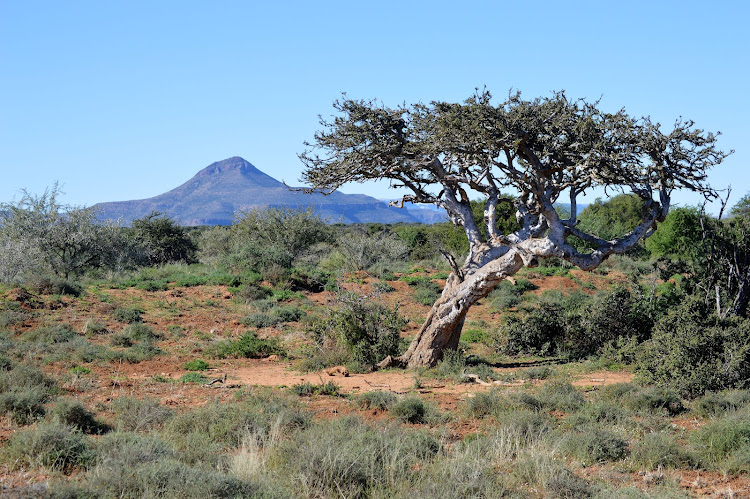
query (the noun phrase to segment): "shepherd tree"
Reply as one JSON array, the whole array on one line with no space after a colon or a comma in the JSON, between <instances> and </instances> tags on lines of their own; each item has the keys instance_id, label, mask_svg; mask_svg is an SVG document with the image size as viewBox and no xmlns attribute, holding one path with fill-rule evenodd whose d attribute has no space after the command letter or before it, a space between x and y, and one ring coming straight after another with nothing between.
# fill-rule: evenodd
<instances>
[{"instance_id":1,"label":"shepherd tree","mask_svg":"<svg viewBox=\"0 0 750 499\"><path fill-rule=\"evenodd\" d=\"M385 179L394 187L410 191L398 202L431 203L445 209L453 223L462 228L469 242L469 252L462 264L449 258L452 270L445 287L407 351L401 357L385 359L380 365L430 366L437 363L446 348L456 349L468 309L493 289L496 284L526 266L535 266L540 257L558 257L588 271L613 254L623 253L651 234L667 214L674 189L689 189L710 198L716 195L707 183L707 170L727 157L716 145L717 136L694 127L693 121L677 120L669 132L647 117L635 118L621 110L612 114L599 109L598 103L570 99L561 91L549 97L525 100L517 93L496 106L486 90L461 103L436 102L387 107L377 102L343 98L333 103L337 114L329 121L321 118L321 128L300 158L306 166L302 176L310 191L331 192L346 183ZM637 195L643 202L639 223L630 231L607 241L578 228L576 198L597 187ZM507 234L497 229L501 203L512 203L520 228ZM472 215L470 196L472 190L484 197L483 231ZM571 209L568 217L559 216L552 203L569 199ZM585 241L592 250L577 251L574 238ZM518 194L512 199L500 194L508 189Z\"/></svg>"}]
</instances>

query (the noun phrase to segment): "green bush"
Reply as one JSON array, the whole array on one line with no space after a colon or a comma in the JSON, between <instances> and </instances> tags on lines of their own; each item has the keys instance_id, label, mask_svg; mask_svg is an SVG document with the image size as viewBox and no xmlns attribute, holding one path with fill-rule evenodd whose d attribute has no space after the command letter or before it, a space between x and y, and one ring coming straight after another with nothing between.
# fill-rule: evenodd
<instances>
[{"instance_id":1,"label":"green bush","mask_svg":"<svg viewBox=\"0 0 750 499\"><path fill-rule=\"evenodd\" d=\"M117 321L126 323L130 324L142 321L142 316L144 312L142 309L132 308L117 308L114 312L114 316Z\"/></svg>"},{"instance_id":2,"label":"green bush","mask_svg":"<svg viewBox=\"0 0 750 499\"><path fill-rule=\"evenodd\" d=\"M28 424L44 416L46 411L44 405L59 390L55 382L37 368L26 364L17 364L10 369L0 370L0 412L7 415L17 424L21 425Z\"/></svg>"},{"instance_id":3,"label":"green bush","mask_svg":"<svg viewBox=\"0 0 750 499\"><path fill-rule=\"evenodd\" d=\"M392 406L391 413L397 418L404 422L415 424L422 424L428 422L431 409L421 398L409 396L401 400Z\"/></svg>"},{"instance_id":4,"label":"green bush","mask_svg":"<svg viewBox=\"0 0 750 499\"><path fill-rule=\"evenodd\" d=\"M691 465L693 460L689 454L679 444L676 437L666 432L652 432L647 434L641 439L633 443L631 451L631 459L635 465L641 469L652 470L660 468L674 469Z\"/></svg>"},{"instance_id":5,"label":"green bush","mask_svg":"<svg viewBox=\"0 0 750 499\"><path fill-rule=\"evenodd\" d=\"M67 295L75 297L81 296L83 292L83 287L77 283L64 279L56 277L32 277L25 280L24 284L27 289L33 293L47 295Z\"/></svg>"},{"instance_id":6,"label":"green bush","mask_svg":"<svg viewBox=\"0 0 750 499\"><path fill-rule=\"evenodd\" d=\"M711 417L725 413L732 412L744 407L750 404L750 391L746 390L727 390L720 392L710 392L694 402L693 410L702 417Z\"/></svg>"},{"instance_id":7,"label":"green bush","mask_svg":"<svg viewBox=\"0 0 750 499\"><path fill-rule=\"evenodd\" d=\"M273 309L272 314L281 322L297 322L307 314L303 310L297 307L291 306L281 306Z\"/></svg>"},{"instance_id":8,"label":"green bush","mask_svg":"<svg viewBox=\"0 0 750 499\"><path fill-rule=\"evenodd\" d=\"M272 338L264 339L258 338L254 332L248 331L241 336L238 340L227 340L219 343L215 346L208 349L208 352L213 354L217 358L225 358L229 357L240 358L259 358L266 357L270 355L279 355L283 356L287 354L276 338Z\"/></svg>"},{"instance_id":9,"label":"green bush","mask_svg":"<svg viewBox=\"0 0 750 499\"><path fill-rule=\"evenodd\" d=\"M506 318L503 328L507 335L507 342L506 351L511 354L525 353L529 354L550 355L556 353L560 341L565 337L565 322L561 309L543 304L541 307L533 309L525 319L520 319L514 316Z\"/></svg>"},{"instance_id":10,"label":"green bush","mask_svg":"<svg viewBox=\"0 0 750 499\"><path fill-rule=\"evenodd\" d=\"M414 469L432 462L440 453L440 444L431 436L422 432L410 431L406 432L394 427L372 428L356 418L340 418L334 421L324 422L297 433L288 441L283 443L279 453L277 466L291 476L297 477L294 482L296 495L310 497L372 497L382 493L387 497L397 484L414 477Z\"/></svg>"},{"instance_id":11,"label":"green bush","mask_svg":"<svg viewBox=\"0 0 750 499\"><path fill-rule=\"evenodd\" d=\"M136 341L149 343L160 338L159 334L155 333L151 327L142 323L132 323L125 327L123 334Z\"/></svg>"},{"instance_id":12,"label":"green bush","mask_svg":"<svg viewBox=\"0 0 750 499\"><path fill-rule=\"evenodd\" d=\"M553 410L557 410L565 412L573 412L579 410L585 403L583 396L578 390L567 382L557 381L547 381L539 390L537 394L537 398L544 407Z\"/></svg>"},{"instance_id":13,"label":"green bush","mask_svg":"<svg viewBox=\"0 0 750 499\"><path fill-rule=\"evenodd\" d=\"M207 382L208 378L202 374L195 372L187 373L180 377L178 381L182 383L198 383L202 384Z\"/></svg>"},{"instance_id":14,"label":"green bush","mask_svg":"<svg viewBox=\"0 0 750 499\"><path fill-rule=\"evenodd\" d=\"M730 388L747 388L750 378L750 320L738 318L722 319L712 316L699 299L686 299L683 304L667 313L655 326L651 340L644 343L638 353L637 364L637 375L640 380L650 383L658 383L674 388L687 397L696 397L708 391L714 391Z\"/></svg>"},{"instance_id":15,"label":"green bush","mask_svg":"<svg viewBox=\"0 0 750 499\"><path fill-rule=\"evenodd\" d=\"M636 411L643 411L655 413L665 413L671 416L684 412L685 408L679 396L674 391L658 386L652 386L643 389L631 391L622 397L622 401L626 407Z\"/></svg>"},{"instance_id":16,"label":"green bush","mask_svg":"<svg viewBox=\"0 0 750 499\"><path fill-rule=\"evenodd\" d=\"M562 441L562 448L574 457L587 465L609 461L616 461L624 458L628 450L626 441L618 434L596 423L565 434Z\"/></svg>"},{"instance_id":17,"label":"green bush","mask_svg":"<svg viewBox=\"0 0 750 499\"><path fill-rule=\"evenodd\" d=\"M750 410L741 410L717 418L691 433L690 438L699 456L707 465L716 466L739 450L747 451L750 446Z\"/></svg>"},{"instance_id":18,"label":"green bush","mask_svg":"<svg viewBox=\"0 0 750 499\"><path fill-rule=\"evenodd\" d=\"M272 295L272 291L266 287L256 283L244 283L234 294L238 299L246 303L267 298Z\"/></svg>"},{"instance_id":19,"label":"green bush","mask_svg":"<svg viewBox=\"0 0 750 499\"><path fill-rule=\"evenodd\" d=\"M476 392L473 397L467 399L464 408L465 413L470 417L475 418L483 418L496 415L502 411L502 402L498 393L494 390L483 392Z\"/></svg>"},{"instance_id":20,"label":"green bush","mask_svg":"<svg viewBox=\"0 0 750 499\"><path fill-rule=\"evenodd\" d=\"M413 298L417 302L423 305L431 306L440 296L440 287L430 281L423 281L418 284Z\"/></svg>"},{"instance_id":21,"label":"green bush","mask_svg":"<svg viewBox=\"0 0 750 499\"><path fill-rule=\"evenodd\" d=\"M100 435L107 432L111 429L108 425L97 420L92 412L88 411L79 401L67 398L63 398L57 402L50 413L52 420L61 425L68 426L86 434L95 434Z\"/></svg>"},{"instance_id":22,"label":"green bush","mask_svg":"<svg viewBox=\"0 0 750 499\"><path fill-rule=\"evenodd\" d=\"M300 384L296 384L292 386L292 391L299 396L310 396L318 394L332 396L339 396L341 387L332 381L326 382L328 383L314 384L309 382L305 382Z\"/></svg>"},{"instance_id":23,"label":"green bush","mask_svg":"<svg viewBox=\"0 0 750 499\"><path fill-rule=\"evenodd\" d=\"M370 391L361 394L355 398L356 405L361 409L374 409L383 411L388 410L396 403L397 399L394 393L383 391Z\"/></svg>"},{"instance_id":24,"label":"green bush","mask_svg":"<svg viewBox=\"0 0 750 499\"><path fill-rule=\"evenodd\" d=\"M11 435L1 452L4 461L12 468L19 466L34 468L40 468L53 471L60 471L67 474L78 468L87 466L93 458L91 447L85 436L65 425L53 424L40 424L34 427L16 432Z\"/></svg>"},{"instance_id":25,"label":"green bush","mask_svg":"<svg viewBox=\"0 0 750 499\"><path fill-rule=\"evenodd\" d=\"M278 317L274 317L270 315L263 313L252 313L242 318L240 321L243 325L250 327L260 328L264 328L273 326L277 324L282 321Z\"/></svg>"},{"instance_id":26,"label":"green bush","mask_svg":"<svg viewBox=\"0 0 750 499\"><path fill-rule=\"evenodd\" d=\"M24 334L23 338L27 341L32 342L46 343L50 344L63 343L71 340L79 335L67 324L63 323L50 326L36 328Z\"/></svg>"},{"instance_id":27,"label":"green bush","mask_svg":"<svg viewBox=\"0 0 750 499\"><path fill-rule=\"evenodd\" d=\"M187 370L192 371L204 371L209 368L209 364L201 359L194 359L185 363L183 367Z\"/></svg>"},{"instance_id":28,"label":"green bush","mask_svg":"<svg viewBox=\"0 0 750 499\"><path fill-rule=\"evenodd\" d=\"M116 427L118 431L148 431L160 427L172 417L172 411L167 408L162 406L159 402L148 398L140 399L132 397L120 397L112 400L112 408L115 413L115 417Z\"/></svg>"},{"instance_id":29,"label":"green bush","mask_svg":"<svg viewBox=\"0 0 750 499\"><path fill-rule=\"evenodd\" d=\"M312 337L316 346L321 350L331 350L345 352L347 363L357 370L366 370L387 356L398 354L400 343L400 331L408 321L399 316L397 307L392 309L373 301L370 297L348 293L341 293L338 298L340 306L331 312L327 317L316 320L307 327L307 331Z\"/></svg>"}]
</instances>

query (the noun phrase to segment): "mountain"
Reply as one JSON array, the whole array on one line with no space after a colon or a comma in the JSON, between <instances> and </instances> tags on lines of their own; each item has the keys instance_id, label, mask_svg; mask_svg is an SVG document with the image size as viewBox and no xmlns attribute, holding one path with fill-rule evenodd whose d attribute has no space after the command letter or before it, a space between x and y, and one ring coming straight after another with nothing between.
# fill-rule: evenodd
<instances>
[{"instance_id":1,"label":"mountain","mask_svg":"<svg viewBox=\"0 0 750 499\"><path fill-rule=\"evenodd\" d=\"M287 186L259 170L249 162L238 156L210 164L185 183L168 192L151 198L140 200L101 203L96 205L100 219L120 219L123 223L128 224L155 211L165 213L181 225L191 226L202 225L228 225L233 223L235 214L241 210L270 207L288 207L297 208L312 206L318 215L332 223L417 223L422 217L414 217L409 210L392 207L370 196L358 194L346 194L335 192L329 195L311 194L290 190Z\"/></svg>"}]
</instances>

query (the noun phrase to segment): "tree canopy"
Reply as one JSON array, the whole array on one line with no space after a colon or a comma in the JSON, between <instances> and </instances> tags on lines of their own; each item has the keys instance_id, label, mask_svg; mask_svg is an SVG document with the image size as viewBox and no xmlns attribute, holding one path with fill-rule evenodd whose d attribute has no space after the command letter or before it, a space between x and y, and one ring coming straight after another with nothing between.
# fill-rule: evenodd
<instances>
[{"instance_id":1,"label":"tree canopy","mask_svg":"<svg viewBox=\"0 0 750 499\"><path fill-rule=\"evenodd\" d=\"M431 203L446 209L452 223L463 228L470 250L462 266L448 255L453 271L443 292L408 351L397 364L431 365L441 358L443 348L456 348L467 309L522 266L535 265L539 257L560 257L585 270L596 268L609 255L626 252L652 233L667 215L674 189L689 189L710 198L717 196L707 182L707 171L728 155L717 148L717 135L696 128L693 121L678 119L669 131L647 117L634 117L622 110L610 113L599 108L599 102L569 99L564 92L525 101L518 92L497 105L488 91L479 91L462 103L435 102L388 107L376 101L344 98L333 103L336 114L329 120L321 119L321 127L300 157L306 167L301 178L312 191L331 192L346 183L386 179L395 187L410 191L398 202ZM581 229L578 218L577 197L603 186L606 192L630 193L633 206L640 204L639 217L620 234L601 236ZM519 225L507 235L498 225L506 211L498 208L512 204ZM473 191L483 196L483 217L479 223L475 220L469 193ZM571 213L565 218L558 214L553 203L569 199ZM584 240L586 250L574 244ZM514 198L502 194L512 190Z\"/></svg>"},{"instance_id":2,"label":"tree canopy","mask_svg":"<svg viewBox=\"0 0 750 499\"><path fill-rule=\"evenodd\" d=\"M344 98L333 103L337 114L330 120L321 119L322 129L300 157L306 166L302 179L313 190L330 192L348 182L388 179L393 187L404 187L411 191L401 202L432 203L445 208L454 223L463 227L472 247L515 244L546 234L555 247L546 253L557 253L583 268L593 268L609 255L620 251L648 233L667 215L673 189L684 188L712 197L715 193L707 184L707 169L723 160L726 154L715 147L717 135L695 128L693 121L678 119L669 132L648 117L634 118L622 110L612 113L600 110L597 102L569 99L564 92L553 93L550 97L524 100L518 92L495 106L488 91L480 91L462 103L433 102L429 104L418 103L391 108L377 102ZM576 198L596 187L632 193L644 202L639 225L619 238L605 240L580 230L577 226ZM505 238L496 228L498 204L512 201L522 228ZM468 188L485 195L484 218L486 237L472 218ZM597 248L591 254L580 254L565 240L570 234L590 242ZM572 212L569 219L560 219L551 205L564 195L569 196ZM502 189L518 192L516 200L502 199Z\"/></svg>"}]
</instances>

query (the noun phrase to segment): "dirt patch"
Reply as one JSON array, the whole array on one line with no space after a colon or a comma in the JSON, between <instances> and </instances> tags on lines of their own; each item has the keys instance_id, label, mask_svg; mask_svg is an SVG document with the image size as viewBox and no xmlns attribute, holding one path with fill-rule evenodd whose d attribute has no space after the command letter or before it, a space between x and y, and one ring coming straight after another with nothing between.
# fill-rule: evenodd
<instances>
[{"instance_id":1,"label":"dirt patch","mask_svg":"<svg viewBox=\"0 0 750 499\"><path fill-rule=\"evenodd\" d=\"M595 387L604 386L621 383L628 383L632 382L634 376L632 373L622 372L616 372L600 371L577 376L571 383L573 386L582 387Z\"/></svg>"}]
</instances>

